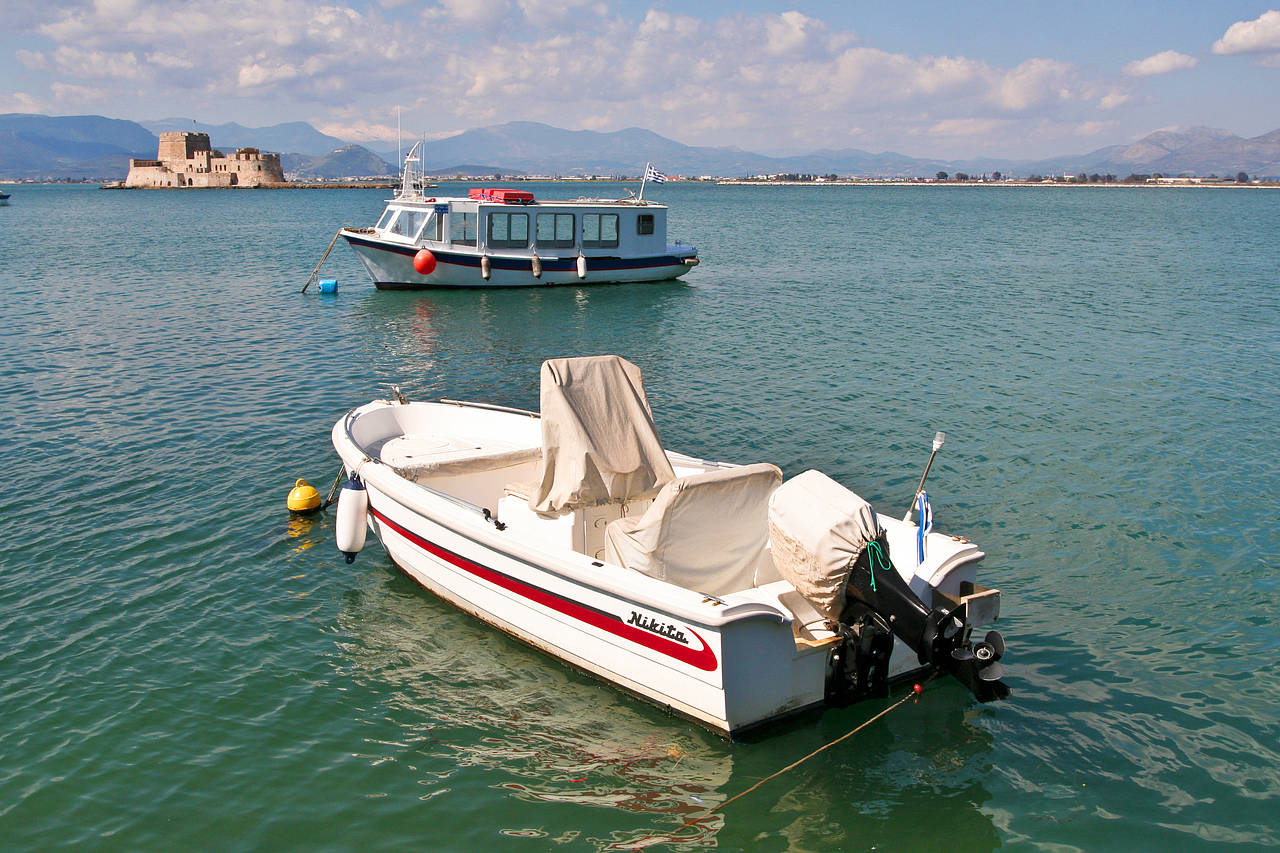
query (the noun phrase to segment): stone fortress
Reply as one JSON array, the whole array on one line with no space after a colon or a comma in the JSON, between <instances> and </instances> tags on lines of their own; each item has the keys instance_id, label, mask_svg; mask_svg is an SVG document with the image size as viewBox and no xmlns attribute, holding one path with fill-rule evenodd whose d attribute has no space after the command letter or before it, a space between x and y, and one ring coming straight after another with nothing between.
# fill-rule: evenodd
<instances>
[{"instance_id":1,"label":"stone fortress","mask_svg":"<svg viewBox=\"0 0 1280 853\"><path fill-rule=\"evenodd\" d=\"M123 186L133 188L158 188L181 187L202 188L260 187L285 183L279 153L261 153L257 148L241 148L229 157L212 149L209 134L196 132L164 132L160 134L157 160L130 159L130 168Z\"/></svg>"}]
</instances>

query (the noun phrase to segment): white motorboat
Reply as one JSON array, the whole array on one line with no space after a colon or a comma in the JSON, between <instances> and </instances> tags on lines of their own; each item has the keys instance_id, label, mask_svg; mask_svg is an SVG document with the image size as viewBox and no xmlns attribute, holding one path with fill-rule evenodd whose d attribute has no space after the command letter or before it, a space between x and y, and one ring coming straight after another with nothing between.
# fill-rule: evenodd
<instances>
[{"instance_id":1,"label":"white motorboat","mask_svg":"<svg viewBox=\"0 0 1280 853\"><path fill-rule=\"evenodd\" d=\"M410 164L417 161L418 145L408 156L399 194L389 200L378 222L371 228L342 228L338 233L352 248L379 289L406 289L444 287L484 287L661 281L677 278L698 263L696 247L667 243L667 206L643 200L643 185L639 196L617 199L540 200L528 191L497 188L473 188L466 197L427 196L421 177L415 175Z\"/></svg>"},{"instance_id":2,"label":"white motorboat","mask_svg":"<svg viewBox=\"0 0 1280 853\"><path fill-rule=\"evenodd\" d=\"M891 681L934 668L954 675L982 701L1005 697L1000 633L974 630L998 617L999 592L977 584L976 565L985 555L972 542L877 514L863 499L818 471L807 471L783 483L779 469L769 464L730 465L666 451L659 441L638 368L617 356L549 360L542 365L540 413L455 401L377 400L352 410L335 424L331 438L351 479L341 493L337 522L339 547L352 561L372 528L394 563L421 585L462 610L563 661L728 735L804 709L885 694Z\"/></svg>"}]
</instances>

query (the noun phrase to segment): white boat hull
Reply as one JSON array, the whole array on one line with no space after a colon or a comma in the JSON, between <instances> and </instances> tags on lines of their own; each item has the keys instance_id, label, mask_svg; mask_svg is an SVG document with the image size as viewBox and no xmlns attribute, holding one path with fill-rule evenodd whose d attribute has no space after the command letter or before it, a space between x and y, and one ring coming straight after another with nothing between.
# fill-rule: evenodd
<instances>
[{"instance_id":1,"label":"white boat hull","mask_svg":"<svg viewBox=\"0 0 1280 853\"><path fill-rule=\"evenodd\" d=\"M415 270L413 260L418 248L343 230L343 235L379 289L499 287L647 282L670 280L681 276L697 263L696 254L691 247L669 247L669 254L631 258L586 254L583 274L579 275L577 255L539 257L541 275L534 275L533 253L487 254L432 250L436 263L433 271L425 276ZM489 277L484 276L482 258L489 260Z\"/></svg>"}]
</instances>

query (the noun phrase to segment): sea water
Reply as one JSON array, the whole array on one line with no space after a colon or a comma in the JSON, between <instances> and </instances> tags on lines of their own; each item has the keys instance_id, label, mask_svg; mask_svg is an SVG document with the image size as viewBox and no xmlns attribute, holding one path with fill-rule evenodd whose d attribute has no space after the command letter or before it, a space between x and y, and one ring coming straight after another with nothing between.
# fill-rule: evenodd
<instances>
[{"instance_id":1,"label":"sea water","mask_svg":"<svg viewBox=\"0 0 1280 853\"><path fill-rule=\"evenodd\" d=\"M1246 850L1280 845L1280 590L1276 445L1280 420L1280 192L1242 189L861 187L754 188L666 183L645 193L671 206L670 236L697 244L704 262L681 281L642 285L413 293L375 292L347 248L336 246L321 275L339 279L338 294L298 293L337 227L374 222L384 190L107 192L87 187L20 187L0 214L0 408L5 414L0 597L0 846L7 850L602 850L654 845L686 850ZM298 476L327 492L338 470L328 431L345 411L400 386L410 398L458 397L536 409L541 359L618 352L641 366L665 445L703 457L824 470L892 515L904 514L937 429L948 435L928 482L937 529L970 537L987 552L981 578L1002 590L1010 701L981 706L947 680L840 744L663 842L683 824L872 717L883 700L807 716L731 743L546 658L441 603L398 573L375 542L348 566L333 546L333 514L291 519L283 502ZM546 185L538 196L579 195L580 185Z\"/></svg>"}]
</instances>

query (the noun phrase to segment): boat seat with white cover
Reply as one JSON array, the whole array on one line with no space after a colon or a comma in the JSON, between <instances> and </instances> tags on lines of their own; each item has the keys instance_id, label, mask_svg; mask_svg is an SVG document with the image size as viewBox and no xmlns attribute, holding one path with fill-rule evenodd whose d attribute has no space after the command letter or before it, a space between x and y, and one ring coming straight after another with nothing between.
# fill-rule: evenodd
<instances>
[{"instance_id":1,"label":"boat seat with white cover","mask_svg":"<svg viewBox=\"0 0 1280 853\"><path fill-rule=\"evenodd\" d=\"M781 471L767 462L752 465L715 470L680 478L664 485L645 514L613 521L606 528L606 560L683 587L707 594L722 595L755 586L757 567L761 564L768 541L768 498L781 482Z\"/></svg>"}]
</instances>

